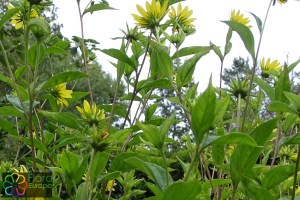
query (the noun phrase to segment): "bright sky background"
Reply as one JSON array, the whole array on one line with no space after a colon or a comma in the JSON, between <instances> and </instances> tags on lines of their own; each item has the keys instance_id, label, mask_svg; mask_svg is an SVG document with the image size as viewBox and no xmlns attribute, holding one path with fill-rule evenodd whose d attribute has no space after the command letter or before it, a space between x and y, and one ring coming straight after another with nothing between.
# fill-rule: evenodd
<instances>
[{"instance_id":1,"label":"bright sky background","mask_svg":"<svg viewBox=\"0 0 300 200\"><path fill-rule=\"evenodd\" d=\"M181 4L187 6L194 11L192 17L196 18L195 24L196 33L186 39L184 46L206 46L211 41L223 49L228 26L220 21L229 19L231 9L240 9L245 15L251 19L252 28L257 46L258 40L258 32L254 18L247 12L252 12L264 20L267 8L270 1L266 0L187 0ZM259 58L266 57L270 57L272 60L277 59L283 64L288 59L289 64L300 58L300 31L299 27L300 11L300 1L289 0L287 4L280 5L279 3L271 7L261 47ZM120 40L112 40L113 37L123 36L120 29L126 30L126 22L130 27L134 27L134 21L131 13L138 13L136 9L136 4L140 4L144 8L146 0L107 0L111 6L119 10L105 10L85 15L84 19L85 39L89 38L97 40L100 44L101 49L120 47ZM58 21L64 25L62 32L65 37L81 36L77 6L76 0L53 0L53 3L59 8L58 13ZM218 57L212 52L204 57L198 62L195 73L195 81L200 81L200 90L206 87L211 73L212 73L214 85L218 86L220 65ZM232 39L233 45L231 53L226 57L225 66L228 67L232 65L233 58L240 56L247 58L250 57L244 49L244 45L235 32ZM98 52L98 61L102 66L104 70L110 72L114 78L117 70L108 62L115 60ZM81 0L83 8L89 0Z\"/></svg>"}]
</instances>

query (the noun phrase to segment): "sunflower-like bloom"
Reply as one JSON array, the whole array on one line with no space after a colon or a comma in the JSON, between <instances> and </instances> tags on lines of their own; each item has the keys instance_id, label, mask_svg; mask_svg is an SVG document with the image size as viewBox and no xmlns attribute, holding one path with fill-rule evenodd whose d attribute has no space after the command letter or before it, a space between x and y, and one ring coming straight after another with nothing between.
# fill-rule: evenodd
<instances>
[{"instance_id":1,"label":"sunflower-like bloom","mask_svg":"<svg viewBox=\"0 0 300 200\"><path fill-rule=\"evenodd\" d=\"M261 67L262 73L261 75L266 78L270 77L269 76L269 72L271 72L271 71L275 73L277 73L281 71L282 69L282 67L278 61L279 60L275 60L271 62L270 58L266 59L268 60L266 62L264 57L261 61L260 65Z\"/></svg>"},{"instance_id":2,"label":"sunflower-like bloom","mask_svg":"<svg viewBox=\"0 0 300 200\"><path fill-rule=\"evenodd\" d=\"M24 28L24 21L27 15L27 13L26 12L22 12L20 11L14 15L11 19L10 24L11 24L16 27L14 28L17 29ZM30 18L38 18L39 16L36 10L32 9L31 8L30 14ZM9 3L8 5L7 3L7 7L9 10L14 8L14 6L13 5Z\"/></svg>"},{"instance_id":3,"label":"sunflower-like bloom","mask_svg":"<svg viewBox=\"0 0 300 200\"><path fill-rule=\"evenodd\" d=\"M116 190L113 188L113 187L117 185L114 180L110 180L107 182L106 189L104 190L109 191L110 191L111 187L113 192L114 191Z\"/></svg>"},{"instance_id":4,"label":"sunflower-like bloom","mask_svg":"<svg viewBox=\"0 0 300 200\"><path fill-rule=\"evenodd\" d=\"M239 77L237 80L231 79L231 82L229 84L229 89L225 89L228 91L237 98L240 96L243 100L247 96L249 88L249 81L247 79L243 80L242 81Z\"/></svg>"},{"instance_id":5,"label":"sunflower-like bloom","mask_svg":"<svg viewBox=\"0 0 300 200\"><path fill-rule=\"evenodd\" d=\"M287 0L277 0L278 3L283 4L287 3ZM275 1L274 2L275 4Z\"/></svg>"},{"instance_id":6,"label":"sunflower-like bloom","mask_svg":"<svg viewBox=\"0 0 300 200\"><path fill-rule=\"evenodd\" d=\"M62 106L66 106L67 107L69 105L67 100L65 99L69 99L73 97L70 95L74 92L71 90L67 90L66 87L66 83L62 83L62 84L57 85L51 90L51 94L55 97L57 98L57 104L62 107Z\"/></svg>"},{"instance_id":7,"label":"sunflower-like bloom","mask_svg":"<svg viewBox=\"0 0 300 200\"><path fill-rule=\"evenodd\" d=\"M83 108L76 106L77 109L80 113L83 119L87 121L90 125L96 125L102 120L105 118L105 114L104 111L97 108L96 104L94 104L90 105L88 101L84 100L83 104Z\"/></svg>"},{"instance_id":8,"label":"sunflower-like bloom","mask_svg":"<svg viewBox=\"0 0 300 200\"><path fill-rule=\"evenodd\" d=\"M166 14L168 10L168 1L165 1L163 5L161 6L160 2L155 0L152 0L151 4L148 2L146 2L146 10L141 7L140 5L136 5L136 7L141 16L140 16L136 14L132 14L132 15L137 23L136 24L141 27L143 28L150 29L154 29L159 26L159 24Z\"/></svg>"},{"instance_id":9,"label":"sunflower-like bloom","mask_svg":"<svg viewBox=\"0 0 300 200\"><path fill-rule=\"evenodd\" d=\"M177 12L176 10L172 5L171 10L169 13L169 15L170 19L174 21L174 26L173 24L174 29L175 29L179 28L177 27L178 25L182 27L189 26L187 27L191 27L195 26L192 24L195 20L195 18L190 18L193 12L191 9L190 11L186 5L182 10L182 6L181 3L179 3L177 8Z\"/></svg>"},{"instance_id":10,"label":"sunflower-like bloom","mask_svg":"<svg viewBox=\"0 0 300 200\"><path fill-rule=\"evenodd\" d=\"M234 10L232 10L231 13L230 17L230 21L233 21L244 25L248 27L249 28L253 27L250 24L249 26L250 21L249 18L244 17L244 14L241 14L239 9L237 12Z\"/></svg>"}]
</instances>

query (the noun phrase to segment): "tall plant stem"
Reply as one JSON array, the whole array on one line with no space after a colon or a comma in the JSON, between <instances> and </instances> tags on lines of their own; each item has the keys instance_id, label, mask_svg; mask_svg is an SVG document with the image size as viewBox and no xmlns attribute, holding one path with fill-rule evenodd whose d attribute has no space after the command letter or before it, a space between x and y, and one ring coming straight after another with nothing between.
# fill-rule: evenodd
<instances>
[{"instance_id":1,"label":"tall plant stem","mask_svg":"<svg viewBox=\"0 0 300 200\"><path fill-rule=\"evenodd\" d=\"M296 163L294 176L293 185L292 197L291 200L294 200L295 198L296 191L297 179L298 170L299 166L300 156L300 145L298 145L298 150Z\"/></svg>"},{"instance_id":2,"label":"tall plant stem","mask_svg":"<svg viewBox=\"0 0 300 200\"><path fill-rule=\"evenodd\" d=\"M270 1L266 14L263 24L262 29L260 33L260 36L258 44L256 53L254 58L252 58L253 60L253 65L252 72L250 80L249 88L247 96L247 100L246 101L244 113L243 117L241 130L243 131L244 130L245 122L247 114L249 103L251 91L252 86L255 74L255 73L257 66L257 61L261 44L265 27L269 13L271 7L274 0L270 0Z\"/></svg>"},{"instance_id":3,"label":"tall plant stem","mask_svg":"<svg viewBox=\"0 0 300 200\"><path fill-rule=\"evenodd\" d=\"M236 126L236 131L239 132L240 130L240 119L241 115L240 117L241 113L241 95L239 92L237 102L237 117L236 115L237 119Z\"/></svg>"},{"instance_id":4,"label":"tall plant stem","mask_svg":"<svg viewBox=\"0 0 300 200\"><path fill-rule=\"evenodd\" d=\"M219 89L220 87L219 95L219 99L221 99L222 95L221 96L222 92L222 79L223 69L224 63L224 59L222 59L221 61L220 74L219 80L220 78L219 83Z\"/></svg>"},{"instance_id":5,"label":"tall plant stem","mask_svg":"<svg viewBox=\"0 0 300 200\"><path fill-rule=\"evenodd\" d=\"M136 72L136 78L134 84L132 97L129 104L125 118L123 123L121 129L124 129L127 121L129 118L130 113L133 103L134 99L136 96L138 91L137 90L137 86L141 72L145 63L145 62L149 48L150 48L150 43L152 35L152 32L151 32L148 38L148 43L146 47L145 53L143 59L140 69L137 71ZM130 140L132 136L132 134L130 134L126 139L121 149L122 152L124 152L126 148L126 146Z\"/></svg>"},{"instance_id":6,"label":"tall plant stem","mask_svg":"<svg viewBox=\"0 0 300 200\"><path fill-rule=\"evenodd\" d=\"M86 53L85 39L84 34L83 19L83 15L81 11L80 4L80 0L77 0L78 11L79 13L80 19L81 35L81 43L82 51L84 66L85 73L89 74L88 73L89 71L88 69ZM86 80L90 95L91 102L93 103L93 92L91 87L90 78L88 77L87 76Z\"/></svg>"}]
</instances>

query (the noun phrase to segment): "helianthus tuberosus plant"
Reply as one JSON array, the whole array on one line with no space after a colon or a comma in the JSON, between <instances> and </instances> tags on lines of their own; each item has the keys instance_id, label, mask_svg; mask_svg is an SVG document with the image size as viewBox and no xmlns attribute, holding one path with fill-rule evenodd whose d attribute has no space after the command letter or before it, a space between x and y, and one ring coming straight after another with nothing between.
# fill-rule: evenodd
<instances>
[{"instance_id":1,"label":"helianthus tuberosus plant","mask_svg":"<svg viewBox=\"0 0 300 200\"><path fill-rule=\"evenodd\" d=\"M42 200L50 195L56 199L176 199L180 200L189 199L296 199L299 194L299 179L298 175L300 155L299 137L300 97L293 92L289 74L297 65L299 61L281 66L279 61L260 57L259 52L266 21L262 22L259 17L233 8L227 20L221 22L228 27L223 50L211 41L206 47L196 43L192 46L184 46L186 39L198 29L192 12L197 12L197 8L190 9L187 2L167 0L151 0L142 5L138 4L136 13L131 14L136 24L130 25L126 24L126 30L121 30L120 48L99 49L94 46L99 42L84 38L83 18L86 14L108 9L112 12L117 12L105 1L98 3L91 1L82 11L81 0L68 3L77 3L80 15L82 35L72 37L81 51L75 52L69 41L55 35L43 13L50 4L46 1L24 0L8 2L7 6L8 10L0 16L1 39L0 44L0 67L0 81L5 83L9 89L0 108L0 129L10 134L10 139L18 143L20 147L11 162L0 162L0 174L12 173L19 177L23 174L50 174L52 187L37 194ZM105 104L96 103L94 99L101 98L93 95L88 75L96 56L93 50L98 50L114 59L111 63L116 69L117 89L124 83L129 91L124 96L120 96L115 92L113 100ZM221 79L225 57L231 53L232 44L231 39L235 33L239 36L252 61L252 73L241 77L234 77L228 86L222 84ZM221 62L220 84L216 87L211 78L205 90L199 91L198 87L202 82L194 83L195 70L203 57L214 52ZM42 66L56 55L61 59L68 55L68 47L76 56L77 62L81 65L74 70L64 70L41 80L43 72ZM174 103L182 109L183 116L175 112L168 116L162 116L157 103L153 103L156 98ZM188 124L188 132L182 133L177 137L170 137L170 131L185 119ZM10 36L10 30L22 36L18 38L18 47L9 46L5 42ZM13 194L6 187L9 180L0 176L0 189L5 197ZM76 91L75 87L79 79L86 79L88 92ZM288 1L279 1L271 0L266 15L273 6L282 6ZM160 89L172 91L172 97L157 96ZM270 113L269 117L262 116L262 107ZM259 36L254 35L254 28L258 28ZM27 179L29 184L36 184L32 179ZM147 74L146 78L142 79L140 74ZM261 106L265 102L269 102L268 106Z\"/></svg>"}]
</instances>

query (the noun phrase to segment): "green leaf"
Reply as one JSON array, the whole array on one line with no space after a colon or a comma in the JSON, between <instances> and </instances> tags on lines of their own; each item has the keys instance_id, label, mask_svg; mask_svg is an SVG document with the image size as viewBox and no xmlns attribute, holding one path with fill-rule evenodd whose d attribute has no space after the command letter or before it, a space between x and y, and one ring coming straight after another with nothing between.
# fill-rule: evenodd
<instances>
[{"instance_id":1,"label":"green leaf","mask_svg":"<svg viewBox=\"0 0 300 200\"><path fill-rule=\"evenodd\" d=\"M22 112L21 112L16 108L12 106L3 106L5 107L0 107L0 115L3 116L8 116L19 117L23 116Z\"/></svg>"},{"instance_id":2,"label":"green leaf","mask_svg":"<svg viewBox=\"0 0 300 200\"><path fill-rule=\"evenodd\" d=\"M83 15L90 12L91 14L96 11L105 10L109 9L111 10L115 10L115 9L104 3L100 3L98 4L94 4L89 7L86 9L85 10L83 13Z\"/></svg>"},{"instance_id":3,"label":"green leaf","mask_svg":"<svg viewBox=\"0 0 300 200\"><path fill-rule=\"evenodd\" d=\"M253 60L255 59L255 51L254 38L252 33L250 29L246 26L240 23L232 21L222 21L225 23L234 31L238 33L244 44L247 50L250 54Z\"/></svg>"},{"instance_id":4,"label":"green leaf","mask_svg":"<svg viewBox=\"0 0 300 200\"><path fill-rule=\"evenodd\" d=\"M282 126L282 131L285 133L289 132L292 128L294 128L295 123L298 119L298 116L294 114L290 113L286 115L285 114L285 118L282 123L281 128Z\"/></svg>"},{"instance_id":5,"label":"green leaf","mask_svg":"<svg viewBox=\"0 0 300 200\"><path fill-rule=\"evenodd\" d=\"M75 200L79 200L88 199L89 197L89 187L87 183L88 182L84 182L80 184L78 188L76 193Z\"/></svg>"},{"instance_id":6,"label":"green leaf","mask_svg":"<svg viewBox=\"0 0 300 200\"><path fill-rule=\"evenodd\" d=\"M58 47L52 46L54 47L50 47L46 48L45 53L46 54L61 54L66 55L67 54L66 50L63 49Z\"/></svg>"},{"instance_id":7,"label":"green leaf","mask_svg":"<svg viewBox=\"0 0 300 200\"><path fill-rule=\"evenodd\" d=\"M180 57L196 54L202 52L208 52L213 48L210 46L191 46L189 47L185 47L179 50L178 53L176 53L170 58L175 59L178 57Z\"/></svg>"},{"instance_id":8,"label":"green leaf","mask_svg":"<svg viewBox=\"0 0 300 200\"><path fill-rule=\"evenodd\" d=\"M214 125L215 124L222 120L226 112L230 102L230 98L231 97L227 96L226 97L221 99L216 102L215 116L212 124Z\"/></svg>"},{"instance_id":9,"label":"green leaf","mask_svg":"<svg viewBox=\"0 0 300 200\"><path fill-rule=\"evenodd\" d=\"M159 103L156 103L151 105L146 109L145 114L145 121L146 121L150 120L153 116L156 110L159 105Z\"/></svg>"},{"instance_id":10,"label":"green leaf","mask_svg":"<svg viewBox=\"0 0 300 200\"><path fill-rule=\"evenodd\" d=\"M277 101L273 101L275 102L270 103L267 108L269 111L276 112L286 112L296 114L298 117L299 115L298 111L292 108L288 105L282 102Z\"/></svg>"},{"instance_id":11,"label":"green leaf","mask_svg":"<svg viewBox=\"0 0 300 200\"><path fill-rule=\"evenodd\" d=\"M262 147L266 145L266 144L270 139L270 137L272 134L273 129L275 128L277 124L278 118L275 118L263 123L254 129L250 134L250 135L255 141L259 147L250 146L246 145L238 145L231 157L230 168L230 172L232 181L234 186L237 187L237 186L242 175L243 175L247 176L253 168L262 150Z\"/></svg>"},{"instance_id":12,"label":"green leaf","mask_svg":"<svg viewBox=\"0 0 300 200\"><path fill-rule=\"evenodd\" d=\"M108 154L104 152L96 152L96 154L95 154L91 164L90 174L92 183L94 185L96 181L105 168L106 165L109 157L109 154Z\"/></svg>"},{"instance_id":13,"label":"green leaf","mask_svg":"<svg viewBox=\"0 0 300 200\"><path fill-rule=\"evenodd\" d=\"M110 48L112 49L108 49L100 50L104 53L114 58L127 64L135 69L137 67L135 63L122 51L118 49L116 49Z\"/></svg>"},{"instance_id":14,"label":"green leaf","mask_svg":"<svg viewBox=\"0 0 300 200\"><path fill-rule=\"evenodd\" d=\"M210 49L207 48L197 53L192 57L185 61L183 65L178 69L176 77L176 81L179 88L186 86L190 83L191 83L195 69L197 63L200 59L200 58L208 53L209 53Z\"/></svg>"},{"instance_id":15,"label":"green leaf","mask_svg":"<svg viewBox=\"0 0 300 200\"><path fill-rule=\"evenodd\" d=\"M13 16L19 12L20 8L21 7L16 7L11 9L10 9L6 11L4 15L2 17L0 21L0 29L6 22L7 21L13 17Z\"/></svg>"},{"instance_id":16,"label":"green leaf","mask_svg":"<svg viewBox=\"0 0 300 200\"><path fill-rule=\"evenodd\" d=\"M143 172L153 181L164 191L165 191L168 186L167 183L172 184L173 181L171 176L169 174L165 169L157 165L152 163L146 162L136 157L133 157L126 159L125 162L131 165L136 168L136 170L142 171ZM167 177L166 175L167 173Z\"/></svg>"},{"instance_id":17,"label":"green leaf","mask_svg":"<svg viewBox=\"0 0 300 200\"><path fill-rule=\"evenodd\" d=\"M262 89L267 95L270 99L271 101L275 101L275 91L273 87L272 87L267 83L263 80L256 76L252 77L254 78L253 80L258 84L261 89L262 87Z\"/></svg>"},{"instance_id":18,"label":"green leaf","mask_svg":"<svg viewBox=\"0 0 300 200\"><path fill-rule=\"evenodd\" d=\"M178 181L169 186L165 192L163 197L162 200L169 200L180 199L184 200L193 199L198 199L195 197L199 195L199 191L201 191L201 182L195 180L193 181L186 182Z\"/></svg>"},{"instance_id":19,"label":"green leaf","mask_svg":"<svg viewBox=\"0 0 300 200\"><path fill-rule=\"evenodd\" d=\"M145 94L146 93L150 90L157 89L168 89L172 87L170 81L171 80L163 79L159 79L153 80L152 78L148 78L150 79L139 81L138 83L138 87L137 89L138 91L145 90Z\"/></svg>"},{"instance_id":20,"label":"green leaf","mask_svg":"<svg viewBox=\"0 0 300 200\"><path fill-rule=\"evenodd\" d=\"M88 75L84 73L77 71L70 71L66 72L62 72L55 75L51 77L46 81L40 84L36 89L36 91L37 93L43 91L43 90L51 88L62 83L68 82L71 81L78 79L87 77Z\"/></svg>"},{"instance_id":21,"label":"green leaf","mask_svg":"<svg viewBox=\"0 0 300 200\"><path fill-rule=\"evenodd\" d=\"M15 135L17 135L18 134L16 129L15 125L8 121L4 119L0 118L0 129L4 130L5 131L10 134Z\"/></svg>"},{"instance_id":22,"label":"green leaf","mask_svg":"<svg viewBox=\"0 0 300 200\"><path fill-rule=\"evenodd\" d=\"M212 45L212 49L222 62L224 59L224 55L223 57L221 50L220 51L220 47L217 46L211 42L210 43L211 47Z\"/></svg>"},{"instance_id":23,"label":"green leaf","mask_svg":"<svg viewBox=\"0 0 300 200\"><path fill-rule=\"evenodd\" d=\"M64 150L61 155L60 160L60 165L64 172L66 174L71 177L74 176L76 176L76 173L81 164L80 161L81 160L79 156L75 154L70 151L66 150Z\"/></svg>"},{"instance_id":24,"label":"green leaf","mask_svg":"<svg viewBox=\"0 0 300 200\"><path fill-rule=\"evenodd\" d=\"M54 112L44 111L40 110L38 113L43 116L51 120L60 124L68 127L71 128L78 130L83 130L82 126L80 125L78 117L76 115L69 113L58 112Z\"/></svg>"},{"instance_id":25,"label":"green leaf","mask_svg":"<svg viewBox=\"0 0 300 200\"><path fill-rule=\"evenodd\" d=\"M298 111L299 110L300 112L300 96L297 95L293 93L287 92L283 92L286 97L287 97L290 102L291 103L295 105Z\"/></svg>"},{"instance_id":26,"label":"green leaf","mask_svg":"<svg viewBox=\"0 0 300 200\"><path fill-rule=\"evenodd\" d=\"M37 65L41 64L44 58L45 51L43 45L39 45L37 44L30 47L30 49L28 51L28 59L30 66L34 69ZM37 55L39 55L39 58L37 58Z\"/></svg>"},{"instance_id":27,"label":"green leaf","mask_svg":"<svg viewBox=\"0 0 300 200\"><path fill-rule=\"evenodd\" d=\"M161 149L164 143L162 140L161 134L159 128L156 126L151 124L147 124L137 123L137 125L143 132L143 134L141 135L144 140L151 143L152 145L158 149Z\"/></svg>"},{"instance_id":28,"label":"green leaf","mask_svg":"<svg viewBox=\"0 0 300 200\"><path fill-rule=\"evenodd\" d=\"M288 73L290 73L300 62L300 60L297 60L297 61L288 66Z\"/></svg>"},{"instance_id":29,"label":"green leaf","mask_svg":"<svg viewBox=\"0 0 300 200\"><path fill-rule=\"evenodd\" d=\"M287 69L284 69L281 73L279 78L277 82L276 81L275 90L275 101L279 101L285 103L287 103L287 98L284 94L284 92L290 92L291 90L291 84L289 79L289 75Z\"/></svg>"},{"instance_id":30,"label":"green leaf","mask_svg":"<svg viewBox=\"0 0 300 200\"><path fill-rule=\"evenodd\" d=\"M279 148L286 145L295 144L300 144L300 133L297 133L293 135L288 137L284 137L279 140Z\"/></svg>"},{"instance_id":31,"label":"green leaf","mask_svg":"<svg viewBox=\"0 0 300 200\"><path fill-rule=\"evenodd\" d=\"M131 129L124 129L111 133L110 134L108 140L110 141L111 139L112 144L120 144L124 142L132 131Z\"/></svg>"},{"instance_id":32,"label":"green leaf","mask_svg":"<svg viewBox=\"0 0 300 200\"><path fill-rule=\"evenodd\" d=\"M21 66L23 67L19 67L15 72L14 75L16 80L17 80L23 76L26 72L27 71L27 67L25 66Z\"/></svg>"},{"instance_id":33,"label":"green leaf","mask_svg":"<svg viewBox=\"0 0 300 200\"><path fill-rule=\"evenodd\" d=\"M82 142L82 138L78 136L74 135L67 135L69 136L61 137L57 140L57 143L59 143L52 148L54 149L58 149L67 145L73 144L77 143Z\"/></svg>"},{"instance_id":34,"label":"green leaf","mask_svg":"<svg viewBox=\"0 0 300 200\"><path fill-rule=\"evenodd\" d=\"M151 44L151 53L150 62L151 78L155 79L160 78L167 78L170 80L172 80L172 75L173 65L172 60L169 55L166 49L159 45L153 42Z\"/></svg>"},{"instance_id":35,"label":"green leaf","mask_svg":"<svg viewBox=\"0 0 300 200\"><path fill-rule=\"evenodd\" d=\"M257 144L253 138L248 134L240 133L230 133L220 136L213 136L211 135L207 136L206 140L201 145L201 149L204 149L212 145L218 144L216 145L233 144L240 144L247 145L255 147L257 146Z\"/></svg>"},{"instance_id":36,"label":"green leaf","mask_svg":"<svg viewBox=\"0 0 300 200\"><path fill-rule=\"evenodd\" d=\"M254 13L250 12L251 15L255 18L257 26L260 32L261 34L262 32L262 22L260 18L256 15Z\"/></svg>"},{"instance_id":37,"label":"green leaf","mask_svg":"<svg viewBox=\"0 0 300 200\"><path fill-rule=\"evenodd\" d=\"M123 117L125 118L127 111L126 105L122 104L115 104L114 107L114 114L119 115L117 116ZM103 109L106 112L111 112L112 108L112 105L102 104L104 105L99 105L98 107L99 109Z\"/></svg>"},{"instance_id":38,"label":"green leaf","mask_svg":"<svg viewBox=\"0 0 300 200\"><path fill-rule=\"evenodd\" d=\"M253 180L245 177L244 176L241 182L242 182L243 193L248 197L252 197L252 199L259 200L276 200L276 199L268 190L261 186Z\"/></svg>"},{"instance_id":39,"label":"green leaf","mask_svg":"<svg viewBox=\"0 0 300 200\"><path fill-rule=\"evenodd\" d=\"M31 31L36 35L37 34L41 36L45 36L50 34L50 26L49 24L45 19L41 18L31 18L28 23L28 28L32 30Z\"/></svg>"},{"instance_id":40,"label":"green leaf","mask_svg":"<svg viewBox=\"0 0 300 200\"><path fill-rule=\"evenodd\" d=\"M293 165L281 165L274 167L269 171L265 174L265 176L262 181L262 186L269 190L277 186L290 177L294 174L295 170L295 166Z\"/></svg>"},{"instance_id":41,"label":"green leaf","mask_svg":"<svg viewBox=\"0 0 300 200\"><path fill-rule=\"evenodd\" d=\"M215 117L214 112L215 114L216 100L216 96L215 91L210 80L209 86L208 87L197 99L193 108L192 107L191 116L191 120L193 133L196 139L196 144L200 144L204 135L210 128L212 124Z\"/></svg>"}]
</instances>

